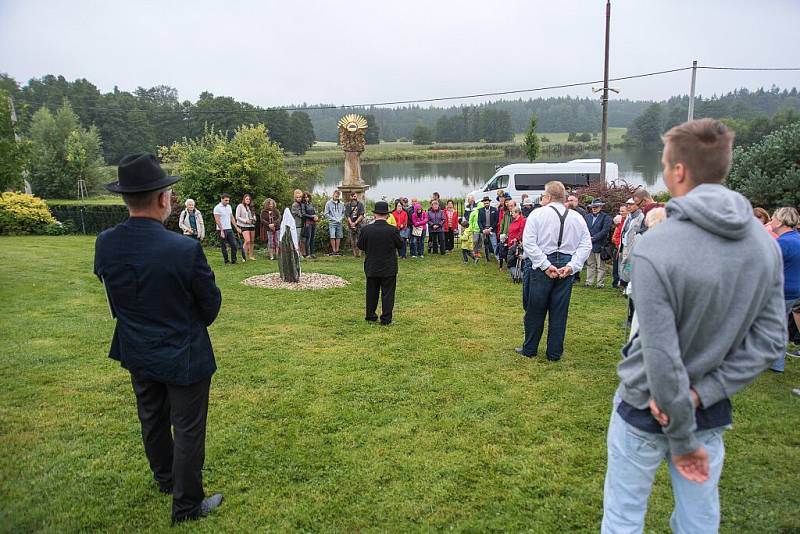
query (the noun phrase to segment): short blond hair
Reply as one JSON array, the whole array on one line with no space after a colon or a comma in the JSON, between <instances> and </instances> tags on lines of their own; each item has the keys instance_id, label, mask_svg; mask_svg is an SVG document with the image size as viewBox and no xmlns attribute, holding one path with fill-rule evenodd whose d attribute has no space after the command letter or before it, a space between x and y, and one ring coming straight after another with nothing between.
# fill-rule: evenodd
<instances>
[{"instance_id":1,"label":"short blond hair","mask_svg":"<svg viewBox=\"0 0 800 534\"><path fill-rule=\"evenodd\" d=\"M800 222L800 216L796 208L790 207L783 207L777 209L771 217L784 225L791 228L796 228Z\"/></svg>"},{"instance_id":2,"label":"short blond hair","mask_svg":"<svg viewBox=\"0 0 800 534\"><path fill-rule=\"evenodd\" d=\"M566 191L565 187L562 182L558 181L550 181L545 184L545 194L549 196L552 201L564 201L566 198Z\"/></svg>"},{"instance_id":3,"label":"short blond hair","mask_svg":"<svg viewBox=\"0 0 800 534\"><path fill-rule=\"evenodd\" d=\"M667 213L665 208L661 207L656 207L649 211L645 217L645 224L647 228L651 228L663 222L667 219Z\"/></svg>"},{"instance_id":4,"label":"short blond hair","mask_svg":"<svg viewBox=\"0 0 800 534\"><path fill-rule=\"evenodd\" d=\"M728 129L723 123L714 119L707 118L686 122L674 127L661 137L665 145L664 152L665 158L672 168L680 162L689 170L690 178L695 184L708 183L722 183L727 176L730 169L732 157L732 148L735 135L733 131Z\"/></svg>"}]
</instances>

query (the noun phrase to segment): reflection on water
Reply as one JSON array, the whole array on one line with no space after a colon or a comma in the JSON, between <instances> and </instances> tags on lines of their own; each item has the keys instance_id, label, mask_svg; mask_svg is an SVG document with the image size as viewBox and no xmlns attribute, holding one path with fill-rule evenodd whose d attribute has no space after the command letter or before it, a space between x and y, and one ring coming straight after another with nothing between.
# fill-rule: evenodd
<instances>
[{"instance_id":1,"label":"reflection on water","mask_svg":"<svg viewBox=\"0 0 800 534\"><path fill-rule=\"evenodd\" d=\"M393 161L362 164L362 177L370 187L365 196L374 200L384 197L390 199L402 196L424 198L429 198L432 192L436 191L446 198L459 198L485 184L493 175L498 167L511 163L520 163L526 160L518 158L484 158L440 161ZM660 164L660 150L613 149L609 153L609 161L618 164L620 178L632 184L643 184L652 192L665 191ZM323 181L314 187L316 193L330 193L341 183L343 176L343 163L325 168ZM581 158L599 158L599 153L586 153L558 158L549 158L542 161L565 161Z\"/></svg>"}]
</instances>

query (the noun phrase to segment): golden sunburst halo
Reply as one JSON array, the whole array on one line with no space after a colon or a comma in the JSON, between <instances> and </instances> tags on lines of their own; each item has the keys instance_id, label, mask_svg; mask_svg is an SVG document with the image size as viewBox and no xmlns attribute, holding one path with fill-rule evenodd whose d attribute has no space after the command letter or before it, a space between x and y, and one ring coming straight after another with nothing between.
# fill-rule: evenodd
<instances>
[{"instance_id":1,"label":"golden sunburst halo","mask_svg":"<svg viewBox=\"0 0 800 534\"><path fill-rule=\"evenodd\" d=\"M338 125L340 128L344 128L349 131L353 132L359 129L367 129L367 122L365 118L359 115L355 114L348 114L343 117L339 120Z\"/></svg>"}]
</instances>

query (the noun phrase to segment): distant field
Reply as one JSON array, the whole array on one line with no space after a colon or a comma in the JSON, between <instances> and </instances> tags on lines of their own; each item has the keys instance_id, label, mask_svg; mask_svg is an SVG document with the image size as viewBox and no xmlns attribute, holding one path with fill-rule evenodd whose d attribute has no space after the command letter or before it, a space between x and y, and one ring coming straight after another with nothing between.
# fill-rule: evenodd
<instances>
[{"instance_id":1,"label":"distant field","mask_svg":"<svg viewBox=\"0 0 800 534\"><path fill-rule=\"evenodd\" d=\"M567 132L541 132L539 134L540 138L544 137L550 140L544 143L546 144L567 144L568 134ZM613 145L623 143L623 137L627 131L627 128L621 127L609 127L608 134L608 142ZM515 133L514 142L521 144L525 134L521 133L516 135ZM592 140L599 142L599 132L598 134L598 138Z\"/></svg>"},{"instance_id":2,"label":"distant field","mask_svg":"<svg viewBox=\"0 0 800 534\"><path fill-rule=\"evenodd\" d=\"M51 205L109 205L120 205L124 204L121 195L102 195L89 198L84 201L76 199L46 199L46 202Z\"/></svg>"}]
</instances>

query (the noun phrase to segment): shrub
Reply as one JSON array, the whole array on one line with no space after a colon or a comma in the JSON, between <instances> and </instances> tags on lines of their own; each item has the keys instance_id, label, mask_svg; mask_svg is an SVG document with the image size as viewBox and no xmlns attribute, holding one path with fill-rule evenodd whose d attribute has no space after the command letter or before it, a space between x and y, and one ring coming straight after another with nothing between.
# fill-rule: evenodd
<instances>
[{"instance_id":1,"label":"shrub","mask_svg":"<svg viewBox=\"0 0 800 534\"><path fill-rule=\"evenodd\" d=\"M291 201L292 185L284 167L283 152L278 145L270 141L265 126L260 124L253 126L243 126L235 130L233 138L221 132L206 130L201 137L174 143L171 147L161 147L160 155L183 179L175 185L180 198L193 198L204 213L209 213L219 201L219 195L223 192L231 193L234 206L239 202L245 193L261 198L270 197L276 200L280 206Z\"/></svg>"},{"instance_id":2,"label":"shrub","mask_svg":"<svg viewBox=\"0 0 800 534\"><path fill-rule=\"evenodd\" d=\"M633 193L642 186L629 184L624 180L620 180L609 183L599 182L593 182L588 186L577 189L574 193L584 202L597 197L605 202L604 210L613 215L618 213L619 206L625 203L627 199L632 197Z\"/></svg>"},{"instance_id":3,"label":"shrub","mask_svg":"<svg viewBox=\"0 0 800 534\"><path fill-rule=\"evenodd\" d=\"M46 227L57 222L42 199L27 194L10 192L4 192L0 198L0 234L28 234L43 233Z\"/></svg>"},{"instance_id":4,"label":"shrub","mask_svg":"<svg viewBox=\"0 0 800 534\"><path fill-rule=\"evenodd\" d=\"M729 187L745 195L755 206L759 206L771 211L779 207L800 205L800 123L794 123L768 135L759 142L747 148L736 148L734 152L732 168L727 180Z\"/></svg>"},{"instance_id":5,"label":"shrub","mask_svg":"<svg viewBox=\"0 0 800 534\"><path fill-rule=\"evenodd\" d=\"M82 206L73 204L63 205L54 204L49 206L54 217L63 224L63 233L81 233L85 230L86 234L97 234L122 222L129 216L125 205L94 205Z\"/></svg>"}]
</instances>

